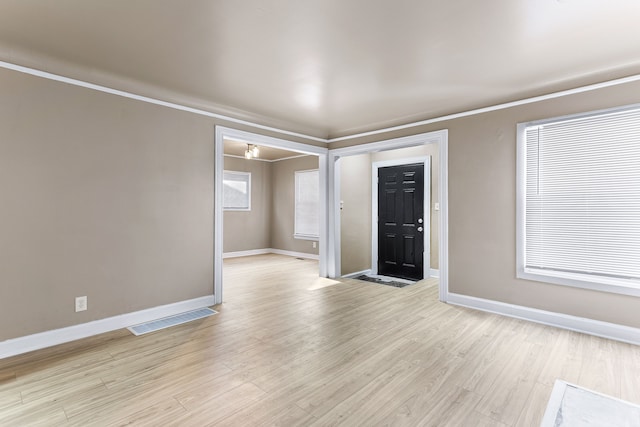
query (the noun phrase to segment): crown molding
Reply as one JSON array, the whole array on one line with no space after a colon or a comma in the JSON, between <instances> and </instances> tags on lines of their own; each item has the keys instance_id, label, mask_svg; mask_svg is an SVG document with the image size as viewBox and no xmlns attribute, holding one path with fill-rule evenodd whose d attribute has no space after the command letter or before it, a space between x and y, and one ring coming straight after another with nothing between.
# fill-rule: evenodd
<instances>
[{"instance_id":1,"label":"crown molding","mask_svg":"<svg viewBox=\"0 0 640 427\"><path fill-rule=\"evenodd\" d=\"M426 125L500 110L562 97L634 82L640 81L640 74L601 82L523 99L455 113L405 124L331 138L323 138L307 133L297 132L256 123L256 121L273 121L272 119L260 117L240 110L236 110L206 101L189 97L157 87L94 70L89 71L90 75L109 82L109 86L102 85L6 61L0 60L0 68L11 70L51 80L69 84L140 101L213 118L223 121L275 133L327 144L373 136L414 128ZM45 68L63 69L65 74L73 75L82 72L83 68L51 58L36 57L14 49L9 49L12 61L30 64L45 64ZM144 93L154 93L157 97L137 94L132 91ZM115 89L116 85L127 90ZM220 113L215 111L226 111L227 113ZM291 127L287 123L282 127Z\"/></svg>"},{"instance_id":2,"label":"crown molding","mask_svg":"<svg viewBox=\"0 0 640 427\"><path fill-rule=\"evenodd\" d=\"M273 159L255 158L247 159L243 156L228 154L223 154L224 157L236 158L249 161L260 161L264 162L273 163L281 161L294 159L303 157L307 157L311 154L303 154L286 157L277 159Z\"/></svg>"},{"instance_id":3,"label":"crown molding","mask_svg":"<svg viewBox=\"0 0 640 427\"><path fill-rule=\"evenodd\" d=\"M160 87L99 70L91 69L44 55L35 55L22 50L7 47L0 43L0 68L11 70L30 75L127 98L213 118L223 121L275 133L318 142L327 143L328 139L317 136L320 132L316 129L274 119L187 95ZM270 122L273 126L261 124Z\"/></svg>"},{"instance_id":4,"label":"crown molding","mask_svg":"<svg viewBox=\"0 0 640 427\"><path fill-rule=\"evenodd\" d=\"M485 113L553 99L600 89L633 82L640 81L640 74L630 76L578 87L571 89L553 92L548 94L525 98L520 100L497 104L490 106L474 109L415 122L358 133L327 139L329 143L337 142L354 139L397 131L426 125Z\"/></svg>"}]
</instances>

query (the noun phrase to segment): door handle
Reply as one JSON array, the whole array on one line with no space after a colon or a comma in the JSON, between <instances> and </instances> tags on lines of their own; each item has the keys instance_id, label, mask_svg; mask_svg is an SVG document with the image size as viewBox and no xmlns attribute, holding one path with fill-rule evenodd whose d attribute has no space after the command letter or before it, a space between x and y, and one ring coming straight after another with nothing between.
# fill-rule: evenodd
<instances>
[{"instance_id":1,"label":"door handle","mask_svg":"<svg viewBox=\"0 0 640 427\"><path fill-rule=\"evenodd\" d=\"M422 232L423 231L423 227L418 227L417 230L418 232Z\"/></svg>"},{"instance_id":2,"label":"door handle","mask_svg":"<svg viewBox=\"0 0 640 427\"><path fill-rule=\"evenodd\" d=\"M424 223L423 222L423 219L421 218L420 218L416 221L420 224Z\"/></svg>"}]
</instances>

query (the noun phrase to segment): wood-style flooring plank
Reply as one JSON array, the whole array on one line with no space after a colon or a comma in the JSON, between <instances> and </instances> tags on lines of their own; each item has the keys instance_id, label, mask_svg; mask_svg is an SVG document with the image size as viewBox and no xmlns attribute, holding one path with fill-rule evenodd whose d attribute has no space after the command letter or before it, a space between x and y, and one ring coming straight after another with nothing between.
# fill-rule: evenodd
<instances>
[{"instance_id":1,"label":"wood-style flooring plank","mask_svg":"<svg viewBox=\"0 0 640 427\"><path fill-rule=\"evenodd\" d=\"M10 392L0 392L0 412L10 407L19 407L22 403L21 395L18 390L14 390Z\"/></svg>"},{"instance_id":2,"label":"wood-style flooring plank","mask_svg":"<svg viewBox=\"0 0 640 427\"><path fill-rule=\"evenodd\" d=\"M619 343L618 354L622 361L621 370L621 399L634 402L640 402L640 348L629 344Z\"/></svg>"},{"instance_id":3,"label":"wood-style flooring plank","mask_svg":"<svg viewBox=\"0 0 640 427\"><path fill-rule=\"evenodd\" d=\"M515 424L516 427L526 427L539 426L541 422L553 387L552 386L536 382L533 387L530 394L526 400L523 408Z\"/></svg>"},{"instance_id":4,"label":"wood-style flooring plank","mask_svg":"<svg viewBox=\"0 0 640 427\"><path fill-rule=\"evenodd\" d=\"M257 427L264 426L305 427L310 425L317 419L296 405L289 402L284 395L279 394L274 396L268 396L251 404L249 404L237 412L221 420L215 425L220 427L253 426Z\"/></svg>"},{"instance_id":5,"label":"wood-style flooring plank","mask_svg":"<svg viewBox=\"0 0 640 427\"><path fill-rule=\"evenodd\" d=\"M245 383L213 398L207 398L187 410L185 414L170 421L164 425L173 426L212 426L257 401L265 397L266 393L251 383Z\"/></svg>"},{"instance_id":6,"label":"wood-style flooring plank","mask_svg":"<svg viewBox=\"0 0 640 427\"><path fill-rule=\"evenodd\" d=\"M66 414L61 404L57 402L50 402L40 402L33 404L22 404L18 406L10 406L0 410L0 426L59 426L68 425Z\"/></svg>"},{"instance_id":7,"label":"wood-style flooring plank","mask_svg":"<svg viewBox=\"0 0 640 427\"><path fill-rule=\"evenodd\" d=\"M168 399L160 403L153 405L121 419L111 425L120 427L132 425L152 427L162 425L166 425L172 422L186 413L186 409L175 399Z\"/></svg>"}]
</instances>

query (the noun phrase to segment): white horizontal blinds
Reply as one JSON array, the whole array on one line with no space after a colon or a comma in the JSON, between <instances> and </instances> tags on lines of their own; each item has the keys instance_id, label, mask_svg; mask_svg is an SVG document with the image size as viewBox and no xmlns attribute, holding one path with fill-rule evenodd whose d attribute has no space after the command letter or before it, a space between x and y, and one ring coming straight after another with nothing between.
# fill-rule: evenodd
<instances>
[{"instance_id":1,"label":"white horizontal blinds","mask_svg":"<svg viewBox=\"0 0 640 427\"><path fill-rule=\"evenodd\" d=\"M536 266L540 267L544 266L544 259L542 225L542 198L539 192L539 175L538 171L539 135L540 127L528 127L525 134L526 142L526 220L525 228L526 244L525 252L526 258L526 266Z\"/></svg>"},{"instance_id":2,"label":"white horizontal blinds","mask_svg":"<svg viewBox=\"0 0 640 427\"><path fill-rule=\"evenodd\" d=\"M317 238L319 234L319 174L318 170L312 170L308 171L295 171L295 227L294 234L299 237Z\"/></svg>"},{"instance_id":3,"label":"white horizontal blinds","mask_svg":"<svg viewBox=\"0 0 640 427\"><path fill-rule=\"evenodd\" d=\"M557 271L583 273L598 276L640 279L640 110L636 109L529 127L525 131L526 155L525 267Z\"/></svg>"}]
</instances>

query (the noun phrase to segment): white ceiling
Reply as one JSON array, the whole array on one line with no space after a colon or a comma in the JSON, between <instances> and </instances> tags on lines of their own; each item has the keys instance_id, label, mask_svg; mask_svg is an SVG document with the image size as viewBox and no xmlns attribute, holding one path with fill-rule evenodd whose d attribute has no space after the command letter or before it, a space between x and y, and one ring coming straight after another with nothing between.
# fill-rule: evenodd
<instances>
[{"instance_id":1,"label":"white ceiling","mask_svg":"<svg viewBox=\"0 0 640 427\"><path fill-rule=\"evenodd\" d=\"M318 0L298 1L268 0L0 0L0 59L136 93L182 103L258 123L321 137L334 137L424 119L640 73L640 1L636 0Z\"/></svg>"}]
</instances>

